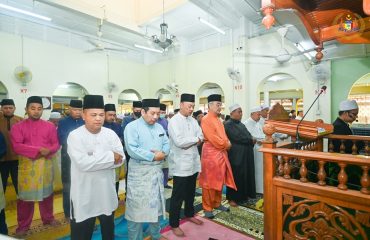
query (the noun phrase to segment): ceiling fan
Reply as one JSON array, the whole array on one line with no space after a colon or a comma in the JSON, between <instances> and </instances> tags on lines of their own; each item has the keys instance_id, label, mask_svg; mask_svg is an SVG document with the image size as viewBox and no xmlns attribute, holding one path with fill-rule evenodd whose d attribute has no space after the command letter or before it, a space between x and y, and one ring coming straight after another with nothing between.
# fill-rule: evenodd
<instances>
[{"instance_id":1,"label":"ceiling fan","mask_svg":"<svg viewBox=\"0 0 370 240\"><path fill-rule=\"evenodd\" d=\"M107 47L105 46L102 40L103 33L102 30L103 24L106 19L104 16L103 18L99 19L98 20L98 25L97 23L98 29L96 33L97 35L97 40L95 40L87 39L87 43L88 42L94 47L84 51L90 53L92 52L107 51L125 52L129 52L127 51L129 50L120 48Z\"/></svg>"},{"instance_id":2,"label":"ceiling fan","mask_svg":"<svg viewBox=\"0 0 370 240\"><path fill-rule=\"evenodd\" d=\"M285 41L285 37L288 31L288 27L282 27L277 30L277 31L281 37L281 48L278 53L277 55L273 55L257 54L250 53L247 55L257 57L274 58L279 64L283 64L287 62L293 57L297 56L314 51L316 49L310 49L293 53L287 52L289 51L285 48L284 41Z\"/></svg>"}]
</instances>

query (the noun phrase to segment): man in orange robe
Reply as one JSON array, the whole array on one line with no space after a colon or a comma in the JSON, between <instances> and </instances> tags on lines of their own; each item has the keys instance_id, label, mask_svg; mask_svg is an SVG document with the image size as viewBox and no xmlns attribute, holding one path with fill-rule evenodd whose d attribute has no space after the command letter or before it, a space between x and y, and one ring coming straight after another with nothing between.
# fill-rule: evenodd
<instances>
[{"instance_id":1,"label":"man in orange robe","mask_svg":"<svg viewBox=\"0 0 370 240\"><path fill-rule=\"evenodd\" d=\"M221 205L222 193L222 188L224 184L231 188L237 190L234 180L230 163L228 159L227 151L232 146L225 132L224 126L219 118L222 104L221 99L221 95L217 94L208 95L208 105L209 111L207 115L203 117L201 124L204 136L204 142L201 161L201 172L199 178L199 183L202 188L202 201L205 217L210 218L214 217L212 210L216 208L223 211L229 211L229 209Z\"/></svg>"}]
</instances>

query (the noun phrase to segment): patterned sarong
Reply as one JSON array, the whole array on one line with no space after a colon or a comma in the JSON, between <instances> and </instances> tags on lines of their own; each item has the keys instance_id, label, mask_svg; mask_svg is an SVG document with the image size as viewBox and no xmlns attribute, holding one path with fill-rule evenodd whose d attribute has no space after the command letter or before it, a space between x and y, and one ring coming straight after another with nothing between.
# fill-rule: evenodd
<instances>
[{"instance_id":1,"label":"patterned sarong","mask_svg":"<svg viewBox=\"0 0 370 240\"><path fill-rule=\"evenodd\" d=\"M25 201L41 201L45 198L49 196L53 193L53 160L54 156L50 159L41 158L34 160L23 156L19 156L18 179L18 198Z\"/></svg>"}]
</instances>

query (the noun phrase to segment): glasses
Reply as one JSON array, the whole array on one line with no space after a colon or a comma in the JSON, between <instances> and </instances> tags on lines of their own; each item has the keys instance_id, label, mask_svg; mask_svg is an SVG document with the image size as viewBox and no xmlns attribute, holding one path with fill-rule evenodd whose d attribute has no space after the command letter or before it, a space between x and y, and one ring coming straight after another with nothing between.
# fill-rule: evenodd
<instances>
[{"instance_id":1,"label":"glasses","mask_svg":"<svg viewBox=\"0 0 370 240\"><path fill-rule=\"evenodd\" d=\"M349 117L353 118L357 118L358 114L359 113L348 112Z\"/></svg>"}]
</instances>

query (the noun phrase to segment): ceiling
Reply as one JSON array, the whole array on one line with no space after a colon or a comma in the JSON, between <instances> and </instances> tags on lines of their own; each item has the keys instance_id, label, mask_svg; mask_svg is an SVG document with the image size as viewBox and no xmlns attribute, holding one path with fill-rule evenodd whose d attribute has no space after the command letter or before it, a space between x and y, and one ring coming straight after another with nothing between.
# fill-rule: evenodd
<instances>
[{"instance_id":1,"label":"ceiling","mask_svg":"<svg viewBox=\"0 0 370 240\"><path fill-rule=\"evenodd\" d=\"M164 0L164 20L168 25L168 33L176 36L180 44L182 54L188 54L201 51L214 47L218 47L231 44L232 36L236 32L241 36L249 38L275 31L281 26L286 24L295 25L290 27L286 37L294 44L299 43L303 49L310 49L316 46L296 12L290 9L276 11L274 15L277 21L272 29L266 30L261 23L263 17L260 12L261 0ZM53 21L47 22L5 10L0 8L0 31L6 32L51 42L78 49L86 50L92 47L86 39L98 40L97 31L99 18L103 17L102 8L97 6L104 4L108 5L109 1L100 0L91 1L95 6L91 5L84 13L82 3L88 0L34 0L0 0L0 3L5 4L51 17ZM130 16L118 16L119 10L106 11L106 20L103 24L101 40L106 47L117 47L129 50L118 55L141 62L146 62L146 58L155 56L155 60L160 60L163 56L159 54L153 54L143 50L135 48L134 44L146 45L150 46L148 39L153 35L159 35L160 31L159 25L163 22L163 15L162 1L156 0L151 0L153 10L142 13L142 8L149 0L128 0L124 1L110 0L118 6L125 4L133 9ZM370 51L370 46L361 44L353 45L343 45L334 40L326 43L326 46L332 45L324 54L330 57L341 57L349 55L364 56L368 55ZM198 21L199 16L226 31L225 35L220 34ZM325 7L324 1L309 0L316 3L321 7ZM309 5L301 8L314 8L318 5ZM306 2L303 0L290 0L300 2ZM80 3L71 8L73 3Z\"/></svg>"}]
</instances>

